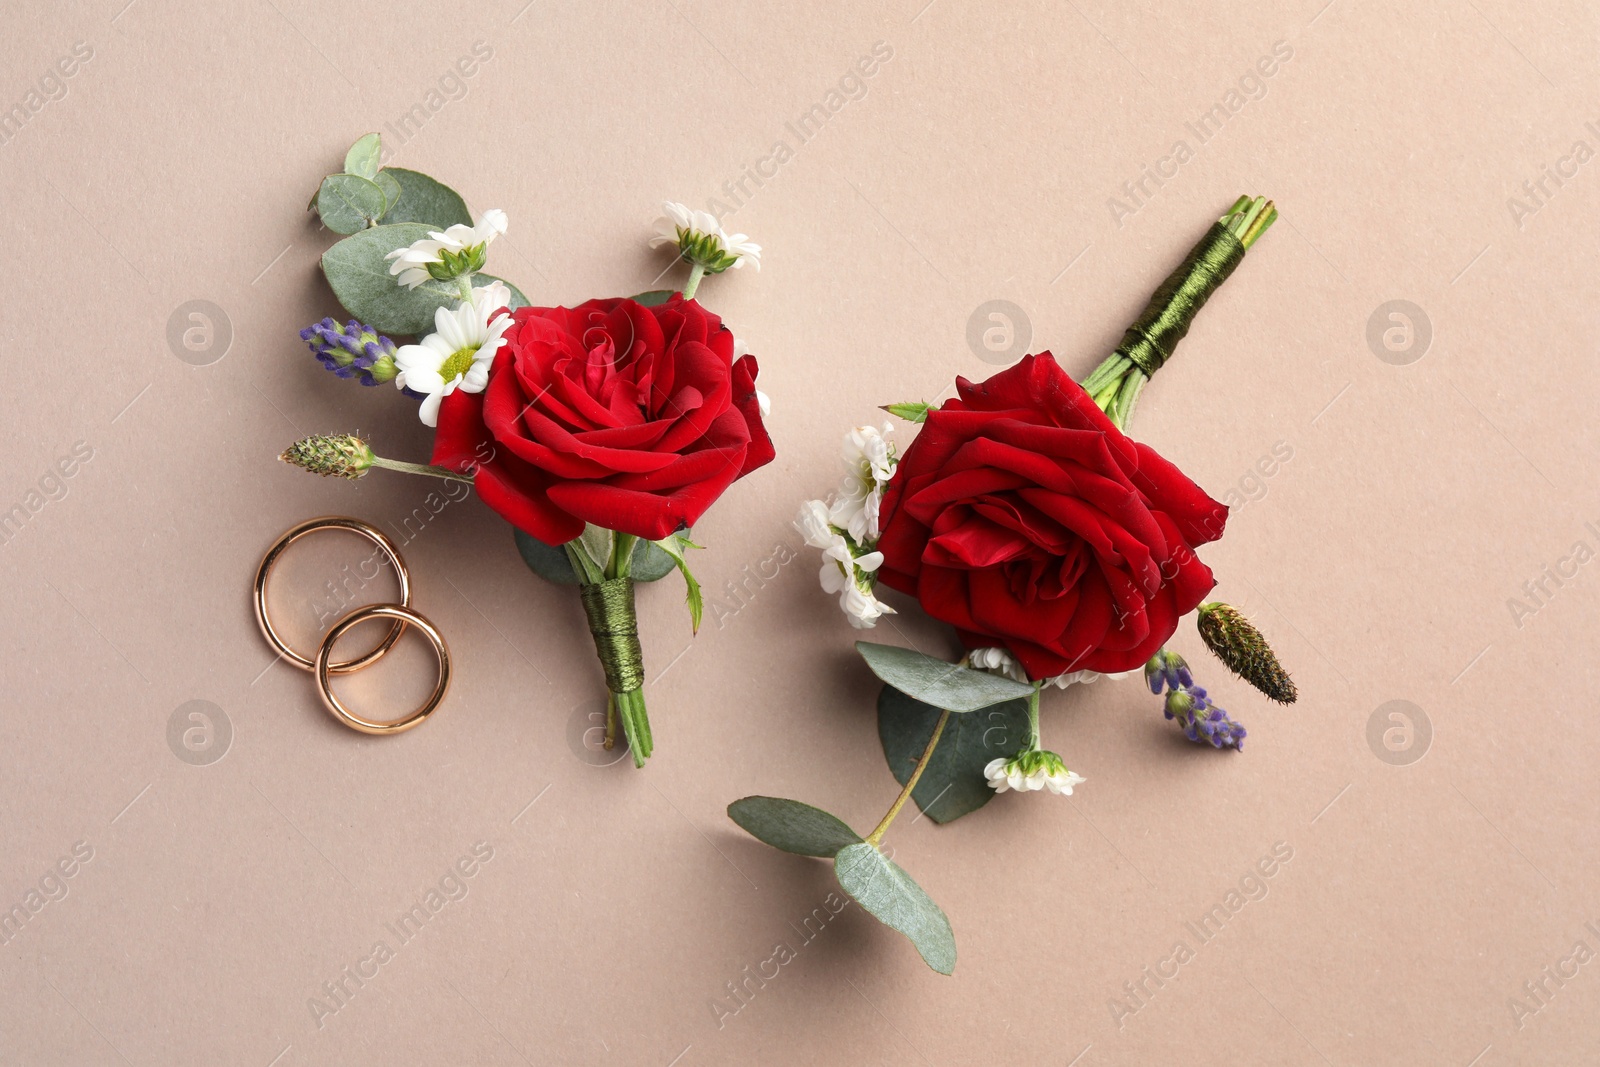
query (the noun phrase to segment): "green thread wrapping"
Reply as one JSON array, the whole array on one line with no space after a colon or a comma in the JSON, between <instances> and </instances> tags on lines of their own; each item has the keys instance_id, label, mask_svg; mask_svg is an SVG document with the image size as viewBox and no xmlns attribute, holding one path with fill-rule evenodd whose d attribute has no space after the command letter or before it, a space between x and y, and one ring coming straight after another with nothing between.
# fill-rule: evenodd
<instances>
[{"instance_id":1,"label":"green thread wrapping","mask_svg":"<svg viewBox=\"0 0 1600 1067\"><path fill-rule=\"evenodd\" d=\"M1244 258L1245 246L1219 222L1213 225L1177 268L1163 281L1133 325L1129 327L1116 351L1125 357L1149 378L1169 359L1203 305Z\"/></svg>"},{"instance_id":2,"label":"green thread wrapping","mask_svg":"<svg viewBox=\"0 0 1600 1067\"><path fill-rule=\"evenodd\" d=\"M609 690L616 695L639 690L645 681L642 649L638 635L633 582L632 578L613 578L602 582L580 586L580 594L597 654L603 668Z\"/></svg>"}]
</instances>

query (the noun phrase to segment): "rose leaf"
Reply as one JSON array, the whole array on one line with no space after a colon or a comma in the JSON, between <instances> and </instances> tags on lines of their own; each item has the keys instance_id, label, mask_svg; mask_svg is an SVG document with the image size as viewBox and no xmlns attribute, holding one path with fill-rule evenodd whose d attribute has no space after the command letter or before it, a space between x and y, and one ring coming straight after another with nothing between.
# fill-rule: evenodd
<instances>
[{"instance_id":1,"label":"rose leaf","mask_svg":"<svg viewBox=\"0 0 1600 1067\"><path fill-rule=\"evenodd\" d=\"M1030 735L1026 700L1010 700L973 713L951 717L911 797L930 819L943 825L980 808L994 796L983 770L996 757L1012 757L1025 745ZM891 772L903 787L923 754L942 711L912 698L886 684L878 697L878 728L883 751Z\"/></svg>"}]
</instances>

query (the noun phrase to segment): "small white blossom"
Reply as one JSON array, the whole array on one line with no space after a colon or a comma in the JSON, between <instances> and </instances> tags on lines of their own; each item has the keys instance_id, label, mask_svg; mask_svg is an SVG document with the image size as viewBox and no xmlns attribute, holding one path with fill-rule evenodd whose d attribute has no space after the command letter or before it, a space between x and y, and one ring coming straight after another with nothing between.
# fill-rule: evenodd
<instances>
[{"instance_id":1,"label":"small white blossom","mask_svg":"<svg viewBox=\"0 0 1600 1067\"><path fill-rule=\"evenodd\" d=\"M463 256L478 261L473 271L482 267L482 249L497 236L506 232L508 225L507 215L501 209L490 209L482 214L475 225L456 224L443 231L430 231L427 238L421 239L406 247L392 251L384 258L395 261L390 266L390 275L398 275L398 283L410 288L415 288L434 277L429 265L447 264L446 252L453 263ZM458 270L448 276L470 271Z\"/></svg>"},{"instance_id":2,"label":"small white blossom","mask_svg":"<svg viewBox=\"0 0 1600 1067\"><path fill-rule=\"evenodd\" d=\"M844 436L842 455L847 474L830 509L830 522L848 532L857 543L874 543L880 534L879 520L883 488L891 478L898 461L891 439L892 425L886 421L881 431L871 426L856 427Z\"/></svg>"},{"instance_id":3,"label":"small white blossom","mask_svg":"<svg viewBox=\"0 0 1600 1067\"><path fill-rule=\"evenodd\" d=\"M986 765L984 772L990 786L999 794L1009 790L1024 792L1046 789L1057 795L1072 795L1074 787L1085 782L1085 778L1067 769L1060 757L1051 752L1033 749L1008 760L1002 756Z\"/></svg>"},{"instance_id":4,"label":"small white blossom","mask_svg":"<svg viewBox=\"0 0 1600 1067\"><path fill-rule=\"evenodd\" d=\"M827 507L820 500L810 500L802 504L794 524L809 545L822 550L824 560L818 577L825 592L838 595L840 606L856 629L872 628L880 616L896 613L894 609L878 600L873 593L874 581L860 577L873 574L883 563L883 554L874 551L856 555L844 533L829 522Z\"/></svg>"},{"instance_id":5,"label":"small white blossom","mask_svg":"<svg viewBox=\"0 0 1600 1067\"><path fill-rule=\"evenodd\" d=\"M842 536L832 528L828 520L828 509L821 500L807 500L801 506L793 525L802 535L808 546L826 551L834 547L835 541L842 541Z\"/></svg>"},{"instance_id":6,"label":"small white blossom","mask_svg":"<svg viewBox=\"0 0 1600 1067\"><path fill-rule=\"evenodd\" d=\"M435 331L418 343L400 347L395 354L396 386L425 394L419 409L419 418L426 425L435 427L442 399L459 388L472 394L484 390L496 350L504 343L502 335L513 319L506 311L511 301L509 288L499 281L472 290L472 301L463 301L453 309L440 307L435 314Z\"/></svg>"},{"instance_id":7,"label":"small white blossom","mask_svg":"<svg viewBox=\"0 0 1600 1067\"><path fill-rule=\"evenodd\" d=\"M1002 674L1020 682L1028 683L1032 681L1018 662L1002 648L983 648L970 651L964 661L966 666ZM1092 682L1102 677L1116 679L1127 677L1137 671L1103 674L1093 671L1084 670L1061 674L1044 680L1042 684L1045 688L1053 687L1065 689L1074 684Z\"/></svg>"},{"instance_id":8,"label":"small white blossom","mask_svg":"<svg viewBox=\"0 0 1600 1067\"><path fill-rule=\"evenodd\" d=\"M728 234L721 226L716 217L708 212L695 210L679 203L668 201L663 204L664 214L655 221L656 234L651 238L650 247L676 246L682 258L705 268L711 273L717 273L730 268L739 269L748 259L759 271L761 248L742 233Z\"/></svg>"}]
</instances>

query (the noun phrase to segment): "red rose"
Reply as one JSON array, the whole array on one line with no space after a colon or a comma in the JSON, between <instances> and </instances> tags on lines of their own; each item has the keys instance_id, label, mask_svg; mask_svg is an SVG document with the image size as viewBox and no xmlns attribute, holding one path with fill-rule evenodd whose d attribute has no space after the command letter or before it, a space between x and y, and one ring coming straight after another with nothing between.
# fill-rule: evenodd
<instances>
[{"instance_id":1,"label":"red rose","mask_svg":"<svg viewBox=\"0 0 1600 1067\"><path fill-rule=\"evenodd\" d=\"M1124 436L1047 352L1031 356L980 384L957 379L959 397L931 413L884 492L880 581L917 598L929 615L954 625L968 648L1004 646L1036 680L1075 670L1118 672L1140 667L1172 636L1180 617L1196 607L1215 582L1193 548L1221 537L1228 511L1153 450Z\"/></svg>"},{"instance_id":2,"label":"red rose","mask_svg":"<svg viewBox=\"0 0 1600 1067\"><path fill-rule=\"evenodd\" d=\"M752 355L733 360L734 338L718 317L694 301L676 297L650 308L630 299L591 300L573 309L524 307L515 311L483 393L452 392L441 404L432 462L461 471L476 468L475 484L484 501L520 529L551 545L577 538L587 523L657 541L694 523L733 481L770 461L775 454L760 415L754 384L758 368Z\"/></svg>"}]
</instances>

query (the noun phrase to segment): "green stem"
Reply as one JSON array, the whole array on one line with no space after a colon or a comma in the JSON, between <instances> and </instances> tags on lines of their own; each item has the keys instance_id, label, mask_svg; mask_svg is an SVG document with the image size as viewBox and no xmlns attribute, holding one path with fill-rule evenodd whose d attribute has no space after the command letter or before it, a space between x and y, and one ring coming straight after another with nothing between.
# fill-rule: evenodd
<instances>
[{"instance_id":1,"label":"green stem","mask_svg":"<svg viewBox=\"0 0 1600 1067\"><path fill-rule=\"evenodd\" d=\"M682 291L682 295L685 300L693 298L705 273L705 268L702 264L696 263L692 265L691 271Z\"/></svg>"},{"instance_id":2,"label":"green stem","mask_svg":"<svg viewBox=\"0 0 1600 1067\"><path fill-rule=\"evenodd\" d=\"M1125 429L1147 378L1146 367L1153 373L1172 352L1200 307L1238 262L1237 258L1218 260L1215 255L1222 249L1209 234L1154 294L1145 311L1125 335L1117 350L1103 360L1081 383L1085 391L1119 429ZM1277 220L1278 212L1272 201L1263 196L1240 196L1217 223L1246 250ZM1211 264L1206 274L1201 274L1202 254L1209 248Z\"/></svg>"},{"instance_id":3,"label":"green stem","mask_svg":"<svg viewBox=\"0 0 1600 1067\"><path fill-rule=\"evenodd\" d=\"M1030 747L1034 749L1041 748L1042 737L1040 723L1040 700L1042 683L1035 681L1033 690L1028 699L1028 708L1030 735Z\"/></svg>"},{"instance_id":4,"label":"green stem","mask_svg":"<svg viewBox=\"0 0 1600 1067\"><path fill-rule=\"evenodd\" d=\"M865 840L875 847L880 843L884 835L907 801L921 777L939 741L951 713L946 709L941 714L930 739L916 767L893 804L876 827Z\"/></svg>"},{"instance_id":5,"label":"green stem","mask_svg":"<svg viewBox=\"0 0 1600 1067\"><path fill-rule=\"evenodd\" d=\"M653 750L653 740L642 690L645 681L642 652L639 644L632 578L625 575L607 577L587 558L587 554L569 542L565 549L581 577L580 595L595 648L604 672L608 694L608 734L615 738L610 716L619 718L636 767L642 767ZM616 553L619 546L614 544L612 558L604 570L618 569ZM625 568L633 547L630 540L623 548L628 554L621 565Z\"/></svg>"},{"instance_id":6,"label":"green stem","mask_svg":"<svg viewBox=\"0 0 1600 1067\"><path fill-rule=\"evenodd\" d=\"M631 564L638 538L634 535L615 533L612 556L607 571L607 578L629 577L631 571Z\"/></svg>"},{"instance_id":7,"label":"green stem","mask_svg":"<svg viewBox=\"0 0 1600 1067\"><path fill-rule=\"evenodd\" d=\"M565 543L562 547L566 552L570 563L584 585L595 584L605 580L606 575L596 568L586 552L575 541Z\"/></svg>"},{"instance_id":8,"label":"green stem","mask_svg":"<svg viewBox=\"0 0 1600 1067\"><path fill-rule=\"evenodd\" d=\"M472 274L458 275L456 279L459 292L463 301L470 304L472 300Z\"/></svg>"},{"instance_id":9,"label":"green stem","mask_svg":"<svg viewBox=\"0 0 1600 1067\"><path fill-rule=\"evenodd\" d=\"M371 463L375 466L404 473L424 475L473 484L473 477L444 467L411 463L374 456Z\"/></svg>"}]
</instances>

